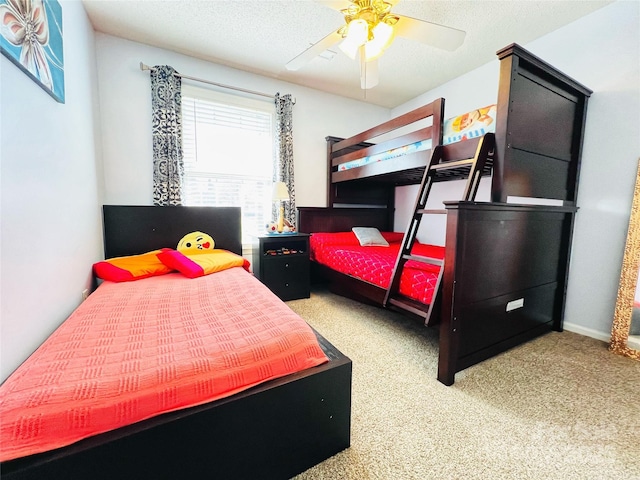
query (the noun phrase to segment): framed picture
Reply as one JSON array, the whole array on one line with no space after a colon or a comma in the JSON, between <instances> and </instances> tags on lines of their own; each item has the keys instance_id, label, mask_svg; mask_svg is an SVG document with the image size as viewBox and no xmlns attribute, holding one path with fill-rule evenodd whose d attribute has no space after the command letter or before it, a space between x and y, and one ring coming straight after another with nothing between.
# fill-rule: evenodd
<instances>
[{"instance_id":1,"label":"framed picture","mask_svg":"<svg viewBox=\"0 0 640 480\"><path fill-rule=\"evenodd\" d=\"M57 0L0 0L0 49L2 53L29 76L59 103L65 102L63 44L62 9Z\"/></svg>"}]
</instances>

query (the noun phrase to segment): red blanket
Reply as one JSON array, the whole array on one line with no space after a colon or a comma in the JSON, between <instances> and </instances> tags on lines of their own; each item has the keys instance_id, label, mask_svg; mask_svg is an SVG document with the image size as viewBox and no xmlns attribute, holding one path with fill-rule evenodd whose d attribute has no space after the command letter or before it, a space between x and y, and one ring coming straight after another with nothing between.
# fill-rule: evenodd
<instances>
[{"instance_id":1,"label":"red blanket","mask_svg":"<svg viewBox=\"0 0 640 480\"><path fill-rule=\"evenodd\" d=\"M226 397L263 382L324 363L327 359L320 347L311 328L255 278L241 268L236 267L196 279L189 279L177 273L125 283L104 282L0 387L0 460L4 461L58 448L88 437L168 412Z\"/></svg>"},{"instance_id":2,"label":"red blanket","mask_svg":"<svg viewBox=\"0 0 640 480\"><path fill-rule=\"evenodd\" d=\"M393 270L401 245L403 234L396 232L381 232L389 243L389 247L375 246L361 246L352 232L340 232L338 233L314 233L310 239L310 253L311 259L341 273L347 274L384 288L388 288ZM399 291L401 294L426 304L431 302L440 267L414 261L408 261L401 275ZM444 247L424 244L416 242L412 250L413 254L440 259L444 259Z\"/></svg>"}]
</instances>

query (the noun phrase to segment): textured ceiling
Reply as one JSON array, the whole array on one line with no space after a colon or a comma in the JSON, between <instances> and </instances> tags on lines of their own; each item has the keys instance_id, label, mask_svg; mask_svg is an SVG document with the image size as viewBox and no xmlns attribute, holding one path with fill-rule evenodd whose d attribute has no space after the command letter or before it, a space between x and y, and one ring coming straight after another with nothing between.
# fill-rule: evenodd
<instances>
[{"instance_id":1,"label":"textured ceiling","mask_svg":"<svg viewBox=\"0 0 640 480\"><path fill-rule=\"evenodd\" d=\"M467 31L464 44L452 53L403 38L397 37L379 60L379 85L365 92L360 87L358 63L342 53L337 46L330 49L338 53L331 59L316 58L297 71L286 71L285 64L308 47L343 25L343 15L318 1L306 0L277 1L273 0L82 0L95 30L101 32L289 82L387 107L392 108L496 58L495 51L511 43L526 44L612 2L608 1L582 0L557 1L551 0L466 0L437 1L400 0L392 12Z\"/></svg>"}]
</instances>

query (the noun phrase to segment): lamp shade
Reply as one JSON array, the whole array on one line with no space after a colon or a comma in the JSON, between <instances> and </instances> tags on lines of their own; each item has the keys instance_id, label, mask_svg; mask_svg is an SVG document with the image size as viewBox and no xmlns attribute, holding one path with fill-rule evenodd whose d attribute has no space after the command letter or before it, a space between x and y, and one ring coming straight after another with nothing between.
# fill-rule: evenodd
<instances>
[{"instance_id":1,"label":"lamp shade","mask_svg":"<svg viewBox=\"0 0 640 480\"><path fill-rule=\"evenodd\" d=\"M272 198L273 201L286 201L290 200L289 193L286 184L283 182L277 182L273 183Z\"/></svg>"},{"instance_id":2,"label":"lamp shade","mask_svg":"<svg viewBox=\"0 0 640 480\"><path fill-rule=\"evenodd\" d=\"M343 52L354 60L360 46L366 43L368 39L368 25L366 21L361 19L353 19L348 25L346 38L341 43L339 47Z\"/></svg>"},{"instance_id":3,"label":"lamp shade","mask_svg":"<svg viewBox=\"0 0 640 480\"><path fill-rule=\"evenodd\" d=\"M383 22L379 22L373 29L373 38L365 44L366 61L369 61L379 57L390 44L393 38L394 30L391 26Z\"/></svg>"}]
</instances>

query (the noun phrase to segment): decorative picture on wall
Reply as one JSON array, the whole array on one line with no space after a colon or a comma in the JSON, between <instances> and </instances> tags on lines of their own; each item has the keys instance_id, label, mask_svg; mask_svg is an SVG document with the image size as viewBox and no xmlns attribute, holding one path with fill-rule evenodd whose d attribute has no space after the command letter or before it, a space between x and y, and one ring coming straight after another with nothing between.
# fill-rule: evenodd
<instances>
[{"instance_id":1,"label":"decorative picture on wall","mask_svg":"<svg viewBox=\"0 0 640 480\"><path fill-rule=\"evenodd\" d=\"M63 47L62 8L57 0L0 0L0 49L4 55L28 75L39 85L56 100L61 103L65 102Z\"/></svg>"}]
</instances>

